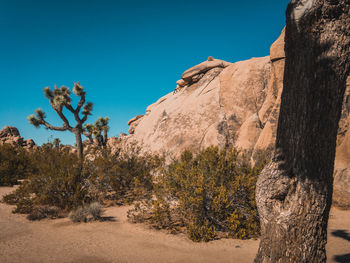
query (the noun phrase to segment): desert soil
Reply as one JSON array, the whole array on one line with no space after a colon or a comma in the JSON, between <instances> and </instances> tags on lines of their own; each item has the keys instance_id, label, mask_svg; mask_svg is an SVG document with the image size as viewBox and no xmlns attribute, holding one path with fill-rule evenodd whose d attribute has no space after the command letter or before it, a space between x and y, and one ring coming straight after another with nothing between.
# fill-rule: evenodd
<instances>
[{"instance_id":1,"label":"desert soil","mask_svg":"<svg viewBox=\"0 0 350 263\"><path fill-rule=\"evenodd\" d=\"M197 262L235 262L239 263L252 262L258 247L259 240L238 240L226 239L205 243L194 243L187 239L185 235L173 235L150 229L146 226L141 224L132 224L127 221L127 210L131 207L111 207L106 209L105 216L111 217L111 221L74 224L68 219L44 220L32 222L27 220L24 215L12 214L13 207L0 202L0 262L82 262L86 263L93 262ZM329 262L350 262L350 211L344 211L332 208L329 226L329 239L327 247ZM0 187L0 198L14 189L9 187Z\"/></svg>"}]
</instances>

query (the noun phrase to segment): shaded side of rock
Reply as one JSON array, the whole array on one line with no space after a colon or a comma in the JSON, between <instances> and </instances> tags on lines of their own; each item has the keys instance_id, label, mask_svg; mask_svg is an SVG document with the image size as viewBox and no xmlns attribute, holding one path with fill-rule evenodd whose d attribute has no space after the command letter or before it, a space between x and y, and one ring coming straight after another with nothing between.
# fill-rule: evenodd
<instances>
[{"instance_id":1,"label":"shaded side of rock","mask_svg":"<svg viewBox=\"0 0 350 263\"><path fill-rule=\"evenodd\" d=\"M270 50L270 58L272 62L276 61L280 59L284 59L285 57L284 44L285 32L285 28L284 28L281 33L281 34L277 40L271 45Z\"/></svg>"},{"instance_id":2,"label":"shaded side of rock","mask_svg":"<svg viewBox=\"0 0 350 263\"><path fill-rule=\"evenodd\" d=\"M141 118L145 115L139 115L134 117L128 121L129 128L128 132L130 133L128 134L133 134L135 130L135 129L141 120Z\"/></svg>"}]
</instances>

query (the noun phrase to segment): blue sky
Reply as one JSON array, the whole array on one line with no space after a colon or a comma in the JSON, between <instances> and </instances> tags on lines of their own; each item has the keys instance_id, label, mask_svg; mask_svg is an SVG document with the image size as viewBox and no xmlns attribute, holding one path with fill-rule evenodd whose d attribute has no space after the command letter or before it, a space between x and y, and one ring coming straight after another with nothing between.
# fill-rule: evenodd
<instances>
[{"instance_id":1,"label":"blue sky","mask_svg":"<svg viewBox=\"0 0 350 263\"><path fill-rule=\"evenodd\" d=\"M279 35L285 23L285 10L289 0L249 1L223 0L200 1L166 0L143 1L139 0L59 0L0 0L0 88L2 97L0 105L0 128L6 125L16 126L24 138L33 138L37 144L42 144L52 138L59 137L63 143L74 143L74 136L68 132L53 132L42 128L36 129L27 122L26 117L40 107L46 112L51 123L57 125L63 124L50 107L42 92L43 87L56 85L72 87L75 81L80 81L87 92L87 100L94 103L94 110L87 122L93 122L100 116L110 116L110 136L116 136L128 130L127 121L136 115L144 114L146 107L174 89L183 71L205 60L209 56L232 62L268 55L270 46Z\"/></svg>"}]
</instances>

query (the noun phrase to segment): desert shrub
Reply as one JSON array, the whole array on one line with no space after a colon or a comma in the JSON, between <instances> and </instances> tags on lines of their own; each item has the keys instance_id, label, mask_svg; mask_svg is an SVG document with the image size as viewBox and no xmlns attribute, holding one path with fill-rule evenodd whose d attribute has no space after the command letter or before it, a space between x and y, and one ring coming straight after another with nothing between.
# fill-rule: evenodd
<instances>
[{"instance_id":1,"label":"desert shrub","mask_svg":"<svg viewBox=\"0 0 350 263\"><path fill-rule=\"evenodd\" d=\"M79 222L87 222L88 213L87 209L83 207L80 207L78 208L70 214L70 219L73 220L71 221L76 223Z\"/></svg>"},{"instance_id":2,"label":"desert shrub","mask_svg":"<svg viewBox=\"0 0 350 263\"><path fill-rule=\"evenodd\" d=\"M92 202L87 208L88 213L90 214L93 220L97 220L101 219L103 213L102 206L101 204L97 202Z\"/></svg>"},{"instance_id":3,"label":"desert shrub","mask_svg":"<svg viewBox=\"0 0 350 263\"><path fill-rule=\"evenodd\" d=\"M76 155L69 152L68 150L62 151L54 147L50 144L46 144L36 151L31 153L30 157L30 161L33 168L32 174L23 182L15 192L4 197L4 201L16 205L14 212L23 213L30 213L35 206L40 205L55 206L62 210L70 210L87 202L91 202L87 187L88 186L89 174L86 173L81 162Z\"/></svg>"},{"instance_id":4,"label":"desert shrub","mask_svg":"<svg viewBox=\"0 0 350 263\"><path fill-rule=\"evenodd\" d=\"M264 166L266 162L262 154L253 167L250 162L246 155L234 149L220 150L216 147L210 147L195 156L189 151L185 151L180 158L163 169L155 179L152 198L148 200L144 200L136 205L134 209L129 212L129 218L134 222L146 221L156 228L165 228L172 231L180 229L188 234L189 238L194 241L207 241L212 240L216 237L230 237L243 239L256 236L259 232L259 222L255 199L255 187L257 176Z\"/></svg>"},{"instance_id":5,"label":"desert shrub","mask_svg":"<svg viewBox=\"0 0 350 263\"><path fill-rule=\"evenodd\" d=\"M20 147L15 147L8 144L0 145L0 186L11 186L17 184L17 180L27 178L32 172L33 168L30 161L29 157L30 153L29 153L24 149Z\"/></svg>"},{"instance_id":6,"label":"desert shrub","mask_svg":"<svg viewBox=\"0 0 350 263\"><path fill-rule=\"evenodd\" d=\"M77 208L77 209L70 214L70 218L73 222L77 223L78 222L84 222L101 220L102 218L103 211L102 206L99 202L94 202L90 204L89 205Z\"/></svg>"},{"instance_id":7,"label":"desert shrub","mask_svg":"<svg viewBox=\"0 0 350 263\"><path fill-rule=\"evenodd\" d=\"M30 220L40 220L46 218L54 219L60 217L60 210L58 207L45 205L43 206L34 206L27 217Z\"/></svg>"},{"instance_id":8,"label":"desert shrub","mask_svg":"<svg viewBox=\"0 0 350 263\"><path fill-rule=\"evenodd\" d=\"M29 187L29 185L27 181L25 181L25 182L21 184L19 188L18 188L13 192L8 194L3 197L3 201L8 204L12 205L16 205L16 207L13 211L13 213L18 213L29 214L32 210L34 206L33 199L31 195L31 191Z\"/></svg>"},{"instance_id":9,"label":"desert shrub","mask_svg":"<svg viewBox=\"0 0 350 263\"><path fill-rule=\"evenodd\" d=\"M157 166L161 159L147 155L139 155L140 149L133 146L129 152L112 154L108 149L100 149L91 155L94 158L87 158L83 161L79 158L67 148L58 147L51 143L47 143L34 152L30 154L29 159L32 169L31 173L15 192L4 197L5 202L16 205L14 212L23 213L31 213L35 206L54 206L64 211L70 211L95 201L102 203L108 199L119 204L130 203L135 200L143 198L152 193L153 184L152 180L153 176L153 171ZM99 216L95 212L93 216Z\"/></svg>"},{"instance_id":10,"label":"desert shrub","mask_svg":"<svg viewBox=\"0 0 350 263\"><path fill-rule=\"evenodd\" d=\"M38 170L36 174L28 178L29 187L34 196L36 204L57 206L62 209L70 209L78 206L87 201L88 197L86 194L85 181L87 179L88 175L83 172L82 164L77 156L67 151L58 151L57 149L48 147L42 147L33 157L33 162L37 163Z\"/></svg>"},{"instance_id":11,"label":"desert shrub","mask_svg":"<svg viewBox=\"0 0 350 263\"><path fill-rule=\"evenodd\" d=\"M216 235L215 231L215 227L212 225L207 221L204 221L206 222L200 224L196 223L190 223L186 225L188 236L192 241L199 242L201 241L208 242L214 239L215 239Z\"/></svg>"},{"instance_id":12,"label":"desert shrub","mask_svg":"<svg viewBox=\"0 0 350 263\"><path fill-rule=\"evenodd\" d=\"M117 152L116 154L106 153L97 155L89 167L93 167L94 172L89 172L95 174L94 179L100 182L99 184L94 184L100 186L99 192L104 191L101 189L109 190L109 198L115 200L117 204L129 204L136 200L139 200L150 196L153 188L153 174L163 160L157 156L153 156L148 154L140 154L140 148L135 145L132 145L121 152Z\"/></svg>"}]
</instances>

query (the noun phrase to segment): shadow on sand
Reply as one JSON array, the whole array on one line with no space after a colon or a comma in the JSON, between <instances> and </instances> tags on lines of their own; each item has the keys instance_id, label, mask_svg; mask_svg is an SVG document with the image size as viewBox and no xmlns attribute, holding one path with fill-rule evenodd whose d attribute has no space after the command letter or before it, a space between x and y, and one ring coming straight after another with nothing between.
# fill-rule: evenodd
<instances>
[{"instance_id":1,"label":"shadow on sand","mask_svg":"<svg viewBox=\"0 0 350 263\"><path fill-rule=\"evenodd\" d=\"M345 230L335 230L331 232L332 235L336 237L342 238L350 242L350 234Z\"/></svg>"},{"instance_id":2,"label":"shadow on sand","mask_svg":"<svg viewBox=\"0 0 350 263\"><path fill-rule=\"evenodd\" d=\"M333 259L335 262L342 263L349 263L350 261L350 254L345 254L343 255L337 255L333 257Z\"/></svg>"},{"instance_id":3,"label":"shadow on sand","mask_svg":"<svg viewBox=\"0 0 350 263\"><path fill-rule=\"evenodd\" d=\"M350 235L347 231L343 230L334 230L336 231L332 231L331 233L333 236L341 238L349 242L350 242ZM345 254L343 255L337 255L333 257L333 259L335 262L344 263L349 263L350 261L350 254Z\"/></svg>"},{"instance_id":4,"label":"shadow on sand","mask_svg":"<svg viewBox=\"0 0 350 263\"><path fill-rule=\"evenodd\" d=\"M117 222L118 220L113 216L104 216L102 217L101 217L100 221L103 222Z\"/></svg>"}]
</instances>

